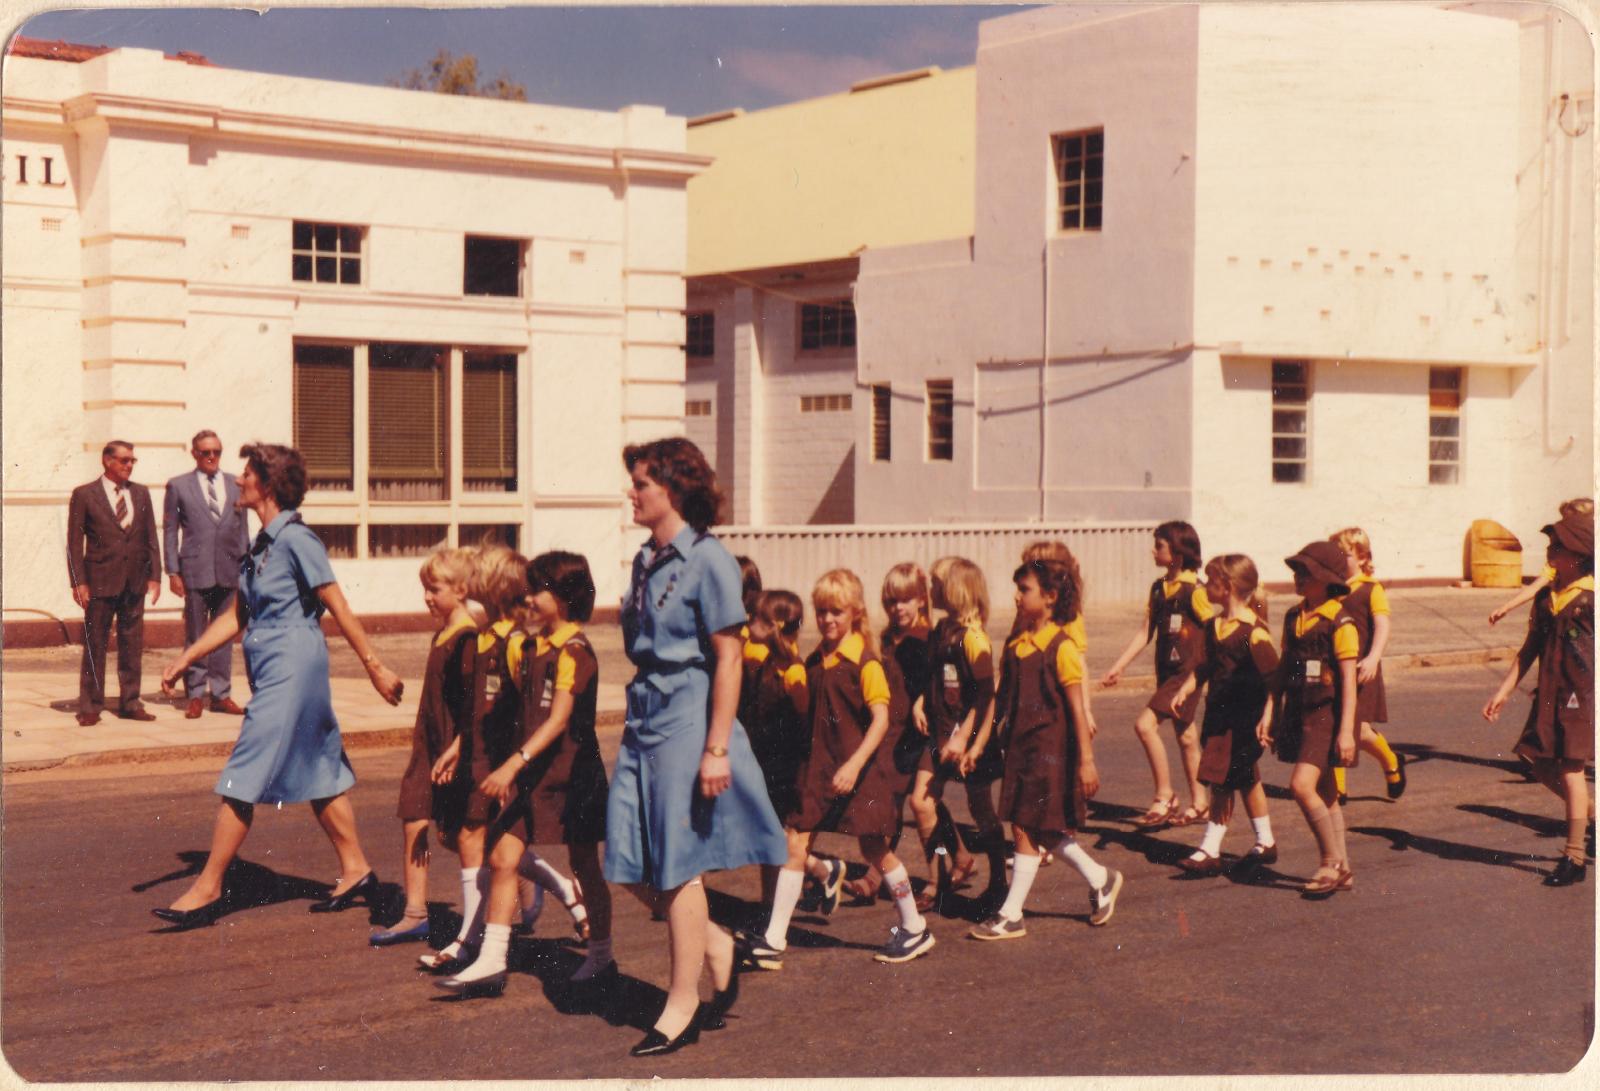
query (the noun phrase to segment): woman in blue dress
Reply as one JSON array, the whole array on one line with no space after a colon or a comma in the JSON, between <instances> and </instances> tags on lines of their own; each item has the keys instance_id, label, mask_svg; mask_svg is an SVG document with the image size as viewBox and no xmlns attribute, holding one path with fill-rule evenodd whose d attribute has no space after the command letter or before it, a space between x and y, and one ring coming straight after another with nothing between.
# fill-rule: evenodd
<instances>
[{"instance_id":1,"label":"woman in blue dress","mask_svg":"<svg viewBox=\"0 0 1600 1091\"><path fill-rule=\"evenodd\" d=\"M320 628L320 616L328 610L367 669L373 686L391 705L399 703L401 679L380 663L336 582L321 540L303 523L297 510L307 488L303 458L293 448L267 444L245 446L240 453L247 463L238 478L239 505L253 510L263 528L244 562L234 610L222 615L163 671L163 689L171 687L187 667L244 631L244 657L252 693L238 739L214 789L222 797L206 865L188 890L169 907L151 911L184 929L214 922L223 903L223 875L250 830L254 804L308 801L340 860L340 877L329 898L310 906L313 912L339 911L361 899L371 905L379 884L359 844L354 811L347 794L355 781L332 709L327 645Z\"/></svg>"},{"instance_id":2,"label":"woman in blue dress","mask_svg":"<svg viewBox=\"0 0 1600 1091\"><path fill-rule=\"evenodd\" d=\"M721 500L714 474L699 449L685 438L669 438L624 449L634 521L652 532L635 559L621 616L626 652L638 671L627 689L626 726L609 793L605 875L667 915L672 976L665 1006L653 1029L631 1050L635 1057L669 1053L697 1040L701 1029L718 1029L737 992L732 935L709 919L702 873L752 864L782 864L787 844L744 729L735 718L741 675L742 580L738 563L709 532ZM702 968L709 971L715 996L704 1008L698 1002Z\"/></svg>"}]
</instances>

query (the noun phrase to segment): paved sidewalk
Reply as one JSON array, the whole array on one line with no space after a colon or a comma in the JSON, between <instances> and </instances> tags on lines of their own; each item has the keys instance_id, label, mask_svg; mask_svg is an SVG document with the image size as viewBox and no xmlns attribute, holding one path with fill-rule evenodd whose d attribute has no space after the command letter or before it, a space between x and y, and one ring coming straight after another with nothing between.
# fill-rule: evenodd
<instances>
[{"instance_id":1,"label":"paved sidewalk","mask_svg":"<svg viewBox=\"0 0 1600 1091\"><path fill-rule=\"evenodd\" d=\"M83 728L74 721L78 649L7 653L0 674L0 758L6 773L64 765L162 761L183 757L225 757L236 736L240 719L208 712L196 721L185 720L181 709L163 701L154 683L167 652L149 652L145 658L146 702L158 719L145 723L121 720L107 712L95 727ZM1409 668L1503 658L1521 644L1527 609L1490 628L1486 620L1489 611L1513 593L1501 590L1429 588L1390 590L1396 621L1385 662L1387 672L1399 673ZM395 709L382 703L340 641L335 640L333 699L348 748L408 745L421 683L417 673L427 640L414 635L374 638L385 660L407 679L406 699ZM1127 605L1096 606L1091 598L1085 615L1091 636L1090 669L1095 678L1106 669L1142 623L1143 607ZM589 627L601 661L600 720L603 729L618 730L622 720L624 683L630 672L621 652L620 632L615 624ZM990 633L997 647L1011 625L1011 596L998 597ZM1148 650L1134 662L1120 688L1149 687L1151 668ZM1275 632L1293 596L1272 596L1270 607ZM242 658L236 657L235 697L242 701L249 691L243 676ZM808 617L802 644L809 649L816 638Z\"/></svg>"}]
</instances>

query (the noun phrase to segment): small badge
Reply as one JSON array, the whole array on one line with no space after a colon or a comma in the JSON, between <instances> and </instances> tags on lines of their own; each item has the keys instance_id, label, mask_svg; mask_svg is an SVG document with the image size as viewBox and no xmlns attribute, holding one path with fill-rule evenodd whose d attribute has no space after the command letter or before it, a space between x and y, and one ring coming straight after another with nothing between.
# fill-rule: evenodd
<instances>
[{"instance_id":1,"label":"small badge","mask_svg":"<svg viewBox=\"0 0 1600 1091\"><path fill-rule=\"evenodd\" d=\"M1169 634L1177 634L1181 632L1183 621L1182 615L1178 613L1174 613L1169 616L1168 627Z\"/></svg>"},{"instance_id":2,"label":"small badge","mask_svg":"<svg viewBox=\"0 0 1600 1091\"><path fill-rule=\"evenodd\" d=\"M1169 662L1176 663L1181 662L1182 657L1179 649L1175 645L1169 653Z\"/></svg>"},{"instance_id":3,"label":"small badge","mask_svg":"<svg viewBox=\"0 0 1600 1091\"><path fill-rule=\"evenodd\" d=\"M945 686L955 687L959 687L959 677L956 665L952 663L946 663L943 667L943 681Z\"/></svg>"},{"instance_id":4,"label":"small badge","mask_svg":"<svg viewBox=\"0 0 1600 1091\"><path fill-rule=\"evenodd\" d=\"M1567 709L1580 709L1580 704L1576 694L1574 693L1570 695L1565 707Z\"/></svg>"},{"instance_id":5,"label":"small badge","mask_svg":"<svg viewBox=\"0 0 1600 1091\"><path fill-rule=\"evenodd\" d=\"M540 700L540 707L543 708L550 706L553 701L554 685L553 680L547 677L544 682L543 688Z\"/></svg>"},{"instance_id":6,"label":"small badge","mask_svg":"<svg viewBox=\"0 0 1600 1091\"><path fill-rule=\"evenodd\" d=\"M1320 681L1322 674L1322 662L1319 658L1306 661L1305 668L1305 678L1308 683L1315 683Z\"/></svg>"},{"instance_id":7,"label":"small badge","mask_svg":"<svg viewBox=\"0 0 1600 1091\"><path fill-rule=\"evenodd\" d=\"M491 674L485 678L485 693L489 696L495 696L501 691L501 679L498 674Z\"/></svg>"}]
</instances>

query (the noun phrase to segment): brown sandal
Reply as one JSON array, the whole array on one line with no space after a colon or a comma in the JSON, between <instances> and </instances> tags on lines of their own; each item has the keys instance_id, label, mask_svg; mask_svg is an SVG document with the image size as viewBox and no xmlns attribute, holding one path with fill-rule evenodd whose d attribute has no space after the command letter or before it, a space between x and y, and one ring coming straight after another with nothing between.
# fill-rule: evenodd
<instances>
[{"instance_id":1,"label":"brown sandal","mask_svg":"<svg viewBox=\"0 0 1600 1091\"><path fill-rule=\"evenodd\" d=\"M978 861L976 856L968 856L964 865L958 862L951 865L948 885L951 890L959 889L967 885L978 868Z\"/></svg>"},{"instance_id":2,"label":"brown sandal","mask_svg":"<svg viewBox=\"0 0 1600 1091\"><path fill-rule=\"evenodd\" d=\"M1353 874L1346 865L1338 865L1332 868L1319 867L1316 874L1302 886L1301 892L1306 898L1327 898L1337 891L1353 889ZM1328 871L1332 871L1332 875L1324 875Z\"/></svg>"},{"instance_id":3,"label":"brown sandal","mask_svg":"<svg viewBox=\"0 0 1600 1091\"><path fill-rule=\"evenodd\" d=\"M1170 820L1169 825L1174 828L1179 828L1199 823L1206 821L1206 815L1191 805Z\"/></svg>"},{"instance_id":4,"label":"brown sandal","mask_svg":"<svg viewBox=\"0 0 1600 1091\"><path fill-rule=\"evenodd\" d=\"M1144 814L1133 820L1133 825L1140 828L1155 828L1172 824L1180 811L1180 802L1175 793L1165 801L1157 797Z\"/></svg>"}]
</instances>

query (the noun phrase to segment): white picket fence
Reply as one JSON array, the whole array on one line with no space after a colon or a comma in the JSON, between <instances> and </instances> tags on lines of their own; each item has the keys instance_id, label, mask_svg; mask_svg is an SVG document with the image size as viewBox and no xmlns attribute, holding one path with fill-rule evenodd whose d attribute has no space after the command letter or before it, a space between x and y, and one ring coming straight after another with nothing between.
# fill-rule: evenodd
<instances>
[{"instance_id":1,"label":"white picket fence","mask_svg":"<svg viewBox=\"0 0 1600 1091\"><path fill-rule=\"evenodd\" d=\"M1009 613L1012 574L1026 545L1045 538L1064 542L1077 558L1084 580L1087 601L1101 603L1142 603L1155 574L1150 558L1151 538L1156 522L1097 522L1064 524L942 525L895 525L720 526L714 532L731 553L750 556L760 568L765 586L791 589L805 597L818 576L835 567L849 568L862 578L874 613L884 573L897 563L914 560L926 569L935 559L948 555L962 556L979 565L988 579L991 601Z\"/></svg>"}]
</instances>

